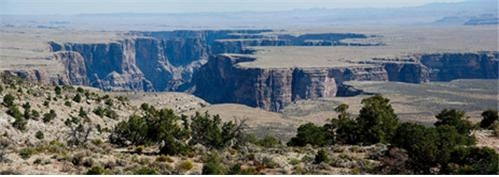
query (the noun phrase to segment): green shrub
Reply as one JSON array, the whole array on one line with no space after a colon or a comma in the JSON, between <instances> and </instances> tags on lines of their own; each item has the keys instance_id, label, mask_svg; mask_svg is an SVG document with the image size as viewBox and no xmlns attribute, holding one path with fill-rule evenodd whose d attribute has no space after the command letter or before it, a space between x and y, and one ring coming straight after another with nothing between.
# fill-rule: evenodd
<instances>
[{"instance_id":1,"label":"green shrub","mask_svg":"<svg viewBox=\"0 0 499 177\"><path fill-rule=\"evenodd\" d=\"M40 158L36 158L38 159L34 159L36 160L32 163L35 164L41 164L42 163L42 159Z\"/></svg>"},{"instance_id":2,"label":"green shrub","mask_svg":"<svg viewBox=\"0 0 499 177\"><path fill-rule=\"evenodd\" d=\"M7 113L7 114L15 118L22 118L23 116L23 115L16 105L12 105L8 108Z\"/></svg>"},{"instance_id":3,"label":"green shrub","mask_svg":"<svg viewBox=\"0 0 499 177\"><path fill-rule=\"evenodd\" d=\"M79 103L82 101L82 98L80 94L79 93L77 94L73 97L73 101Z\"/></svg>"},{"instance_id":4,"label":"green shrub","mask_svg":"<svg viewBox=\"0 0 499 177\"><path fill-rule=\"evenodd\" d=\"M87 112L82 108L84 107L80 107L78 116L82 118L88 118Z\"/></svg>"},{"instance_id":5,"label":"green shrub","mask_svg":"<svg viewBox=\"0 0 499 177\"><path fill-rule=\"evenodd\" d=\"M188 160L184 161L182 161L178 166L177 168L182 171L188 171L192 169L193 168L193 164L192 161Z\"/></svg>"},{"instance_id":6,"label":"green shrub","mask_svg":"<svg viewBox=\"0 0 499 177\"><path fill-rule=\"evenodd\" d=\"M143 153L143 152L145 148L145 146L141 145L140 145L135 148L135 152L139 154Z\"/></svg>"},{"instance_id":7,"label":"green shrub","mask_svg":"<svg viewBox=\"0 0 499 177\"><path fill-rule=\"evenodd\" d=\"M32 119L35 120L39 120L40 116L40 113L38 111L34 110L32 110L31 113Z\"/></svg>"},{"instance_id":8,"label":"green shrub","mask_svg":"<svg viewBox=\"0 0 499 177\"><path fill-rule=\"evenodd\" d=\"M397 116L394 112L389 99L385 98L380 95L377 95L372 97L364 99L361 102L363 106L360 111L357 121L361 130L361 141L365 144L388 143L391 139L395 133L399 124Z\"/></svg>"},{"instance_id":9,"label":"green shrub","mask_svg":"<svg viewBox=\"0 0 499 177\"><path fill-rule=\"evenodd\" d=\"M320 149L322 150L319 150L315 156L314 162L315 164L319 164L323 162L327 162L325 163L329 162L329 158L328 153L324 150Z\"/></svg>"},{"instance_id":10,"label":"green shrub","mask_svg":"<svg viewBox=\"0 0 499 177\"><path fill-rule=\"evenodd\" d=\"M62 94L62 90L61 87L57 86L56 86L54 90L56 94L57 95L61 95Z\"/></svg>"},{"instance_id":11,"label":"green shrub","mask_svg":"<svg viewBox=\"0 0 499 177\"><path fill-rule=\"evenodd\" d=\"M209 154L205 158L202 170L202 174L207 175L223 175L225 172L225 168L221 161L220 157L214 152L213 152Z\"/></svg>"},{"instance_id":12,"label":"green shrub","mask_svg":"<svg viewBox=\"0 0 499 177\"><path fill-rule=\"evenodd\" d=\"M26 102L26 103L22 105L22 106L24 110L24 118L27 120L31 119L31 107L30 103Z\"/></svg>"},{"instance_id":13,"label":"green shrub","mask_svg":"<svg viewBox=\"0 0 499 177\"><path fill-rule=\"evenodd\" d=\"M192 138L190 142L192 144L201 144L207 147L221 149L229 146L233 142L232 144L240 144L244 139L245 135L243 131L246 129L245 120L238 123L231 122L233 121L222 123L219 115L212 116L205 112L205 114L196 113L195 115L191 117L192 122L190 126L191 130L191 136Z\"/></svg>"},{"instance_id":14,"label":"green shrub","mask_svg":"<svg viewBox=\"0 0 499 177\"><path fill-rule=\"evenodd\" d=\"M51 109L49 112L50 113L46 113L43 115L43 119L42 119L44 123L47 123L51 121L57 117L57 115L55 111Z\"/></svg>"},{"instance_id":15,"label":"green shrub","mask_svg":"<svg viewBox=\"0 0 499 177\"><path fill-rule=\"evenodd\" d=\"M300 159L292 158L291 160L290 158L289 164L294 165L296 165L300 163L301 162Z\"/></svg>"},{"instance_id":16,"label":"green shrub","mask_svg":"<svg viewBox=\"0 0 499 177\"><path fill-rule=\"evenodd\" d=\"M129 101L127 97L123 96L118 96L117 99L122 102L126 102Z\"/></svg>"},{"instance_id":17,"label":"green shrub","mask_svg":"<svg viewBox=\"0 0 499 177\"><path fill-rule=\"evenodd\" d=\"M336 134L336 141L340 144L352 144L350 145L358 144L363 141L361 139L362 130L355 120L348 118L341 118L339 119L335 119L333 123L337 125Z\"/></svg>"},{"instance_id":18,"label":"green shrub","mask_svg":"<svg viewBox=\"0 0 499 177\"><path fill-rule=\"evenodd\" d=\"M103 144L104 142L100 139L95 139L91 140L91 143L97 146L99 146Z\"/></svg>"},{"instance_id":19,"label":"green shrub","mask_svg":"<svg viewBox=\"0 0 499 177\"><path fill-rule=\"evenodd\" d=\"M172 160L169 156L161 155L157 157L156 160L156 161L161 162L169 162L169 163L173 162L173 158Z\"/></svg>"},{"instance_id":20,"label":"green shrub","mask_svg":"<svg viewBox=\"0 0 499 177\"><path fill-rule=\"evenodd\" d=\"M260 146L269 148L274 147L275 147L281 144L280 140L273 136L268 135L263 138L257 141L256 144Z\"/></svg>"},{"instance_id":21,"label":"green shrub","mask_svg":"<svg viewBox=\"0 0 499 177\"><path fill-rule=\"evenodd\" d=\"M114 144L125 145L125 142L130 141L134 145L141 145L148 144L152 141L148 137L149 127L147 119L136 115L132 115L127 121L123 121L117 124L114 128L110 137L110 142Z\"/></svg>"},{"instance_id":22,"label":"green shrub","mask_svg":"<svg viewBox=\"0 0 499 177\"><path fill-rule=\"evenodd\" d=\"M330 145L334 144L334 137L330 137L326 135L328 135L327 129L323 127L316 126L316 125L312 123L309 123L302 125L298 128L296 137L294 137L286 144L289 146L304 146L308 144L316 146L323 146Z\"/></svg>"},{"instance_id":23,"label":"green shrub","mask_svg":"<svg viewBox=\"0 0 499 177\"><path fill-rule=\"evenodd\" d=\"M441 125L435 128L431 127L429 128L412 123L403 123L398 129L392 141L393 145L407 150L409 155L408 168L414 171L414 173L421 174L431 174L431 169L436 167L446 165L452 156L451 153L455 147L463 145L470 145L474 143L474 139L468 135L463 135L453 126L445 125Z\"/></svg>"},{"instance_id":24,"label":"green shrub","mask_svg":"<svg viewBox=\"0 0 499 177\"><path fill-rule=\"evenodd\" d=\"M180 142L176 140L172 137L168 137L164 139L164 144L161 148L160 146L160 154L175 155L176 155L180 154L185 155L189 154L192 150L187 144Z\"/></svg>"},{"instance_id":25,"label":"green shrub","mask_svg":"<svg viewBox=\"0 0 499 177\"><path fill-rule=\"evenodd\" d=\"M80 93L84 93L85 91L83 88L79 87L77 87L77 92Z\"/></svg>"},{"instance_id":26,"label":"green shrub","mask_svg":"<svg viewBox=\"0 0 499 177\"><path fill-rule=\"evenodd\" d=\"M72 103L69 101L65 101L64 105L68 107L72 107Z\"/></svg>"},{"instance_id":27,"label":"green shrub","mask_svg":"<svg viewBox=\"0 0 499 177\"><path fill-rule=\"evenodd\" d=\"M44 139L44 133L40 131L37 131L35 135L36 138L40 140L43 139Z\"/></svg>"},{"instance_id":28,"label":"green shrub","mask_svg":"<svg viewBox=\"0 0 499 177\"><path fill-rule=\"evenodd\" d=\"M36 152L34 148L24 148L22 149L18 152L20 157L23 159L26 159L24 160L28 159Z\"/></svg>"},{"instance_id":29,"label":"green shrub","mask_svg":"<svg viewBox=\"0 0 499 177\"><path fill-rule=\"evenodd\" d=\"M438 135L435 129L429 128L424 127L424 126L411 123L403 123L398 129L396 134L393 139L392 143L394 146L402 148L407 150L409 155L410 161L409 159L410 164L409 168L413 169L415 173L430 174L430 168L437 166L438 154L438 148L436 142L438 138ZM447 148L453 148L452 146Z\"/></svg>"},{"instance_id":30,"label":"green shrub","mask_svg":"<svg viewBox=\"0 0 499 177\"><path fill-rule=\"evenodd\" d=\"M12 107L10 106L14 105L15 97L13 95L9 94L8 94L4 96L3 101L3 105L7 107Z\"/></svg>"},{"instance_id":31,"label":"green shrub","mask_svg":"<svg viewBox=\"0 0 499 177\"><path fill-rule=\"evenodd\" d=\"M481 114L483 119L481 120L480 124L479 124L481 128L487 129L491 129L493 124L498 120L499 120L499 115L497 110L494 110L490 109L485 111Z\"/></svg>"},{"instance_id":32,"label":"green shrub","mask_svg":"<svg viewBox=\"0 0 499 177\"><path fill-rule=\"evenodd\" d=\"M156 170L153 169L148 167L142 167L134 171L134 175L155 175L157 174Z\"/></svg>"},{"instance_id":33,"label":"green shrub","mask_svg":"<svg viewBox=\"0 0 499 177\"><path fill-rule=\"evenodd\" d=\"M110 138L110 143L121 145L126 145L126 142L130 142L133 145L139 145L158 144L165 141L165 145L161 146L160 151L165 154L176 155L175 153L183 153L189 147L184 144L189 135L188 130L184 125L183 127L178 124L179 117L174 114L172 110L167 109L157 110L153 108L145 111L143 116L132 115L128 120L118 123L112 132Z\"/></svg>"},{"instance_id":34,"label":"green shrub","mask_svg":"<svg viewBox=\"0 0 499 177\"><path fill-rule=\"evenodd\" d=\"M241 165L239 164L234 164L227 172L228 175L256 175L257 173L256 169L254 168L241 168Z\"/></svg>"},{"instance_id":35,"label":"green shrub","mask_svg":"<svg viewBox=\"0 0 499 177\"><path fill-rule=\"evenodd\" d=\"M473 126L471 122L467 120L465 120L465 113L464 111L460 111L453 109L444 109L435 117L439 120L433 125L438 126L446 125L453 126L457 129L459 133L464 134L469 134L470 132L473 128Z\"/></svg>"},{"instance_id":36,"label":"green shrub","mask_svg":"<svg viewBox=\"0 0 499 177\"><path fill-rule=\"evenodd\" d=\"M482 175L489 174L499 174L499 154L494 150L490 148L486 147L482 148L476 147L457 147L452 153L451 158L445 167L442 171L442 173L455 174L478 174Z\"/></svg>"},{"instance_id":37,"label":"green shrub","mask_svg":"<svg viewBox=\"0 0 499 177\"><path fill-rule=\"evenodd\" d=\"M108 107L105 109L105 116L109 117L110 118L115 120L119 118L119 116L116 111L115 112L112 108Z\"/></svg>"},{"instance_id":38,"label":"green shrub","mask_svg":"<svg viewBox=\"0 0 499 177\"><path fill-rule=\"evenodd\" d=\"M100 166L93 166L93 167L89 169L86 173L88 175L102 175L106 173L104 172L106 172L104 168Z\"/></svg>"},{"instance_id":39,"label":"green shrub","mask_svg":"<svg viewBox=\"0 0 499 177\"><path fill-rule=\"evenodd\" d=\"M113 119L118 119L119 116L116 111L115 111L110 107L104 108L100 106L99 106L92 111L97 115L102 118L103 117L105 116L110 118Z\"/></svg>"},{"instance_id":40,"label":"green shrub","mask_svg":"<svg viewBox=\"0 0 499 177\"><path fill-rule=\"evenodd\" d=\"M105 114L105 109L100 106L99 106L93 110L93 113L97 115L102 118Z\"/></svg>"},{"instance_id":41,"label":"green shrub","mask_svg":"<svg viewBox=\"0 0 499 177\"><path fill-rule=\"evenodd\" d=\"M23 118L16 118L12 125L13 125L13 127L19 130L24 131L26 130L27 121Z\"/></svg>"},{"instance_id":42,"label":"green shrub","mask_svg":"<svg viewBox=\"0 0 499 177\"><path fill-rule=\"evenodd\" d=\"M105 103L104 101L105 105L112 107L114 104L113 100L112 99L112 98L107 97L109 98L105 99Z\"/></svg>"}]
</instances>

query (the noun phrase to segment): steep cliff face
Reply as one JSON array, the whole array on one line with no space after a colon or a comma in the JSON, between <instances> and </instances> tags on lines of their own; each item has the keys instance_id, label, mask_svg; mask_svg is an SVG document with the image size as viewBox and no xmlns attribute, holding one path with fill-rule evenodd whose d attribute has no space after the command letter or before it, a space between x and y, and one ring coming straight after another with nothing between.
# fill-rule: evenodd
<instances>
[{"instance_id":1,"label":"steep cliff face","mask_svg":"<svg viewBox=\"0 0 499 177\"><path fill-rule=\"evenodd\" d=\"M422 55L420 59L423 64L429 68L431 72L430 77L431 81L448 81L456 79L475 79L479 78L488 79L497 79L498 75L499 67L498 69L499 61L498 56L499 52L481 52L479 53L452 53L434 54L430 54Z\"/></svg>"},{"instance_id":2,"label":"steep cliff face","mask_svg":"<svg viewBox=\"0 0 499 177\"><path fill-rule=\"evenodd\" d=\"M393 81L413 83L425 83L431 81L446 81L462 78L498 78L498 60L499 52L428 54L415 55L403 60L386 58L369 60L345 67L289 68L252 68L240 67L238 63L256 60L246 55L229 55L224 53L251 54L253 46L309 46L358 45L354 43L343 43L342 39L371 37L361 34L340 33L308 34L296 36L266 33L270 30L245 30L185 31L155 32L131 32L129 36L119 41L104 43L63 43L49 42L49 47L54 52L54 58L61 61L66 69L66 76L56 79L58 83L66 83L78 85L87 85L109 90L172 91L188 91L212 103L238 103L273 111L278 111L296 100L340 96L352 96L363 92L342 83L346 81L354 80L363 81ZM45 80L43 74L32 71L24 73L20 72L14 73L35 80ZM385 45L380 43L373 43L367 45Z\"/></svg>"},{"instance_id":3,"label":"steep cliff face","mask_svg":"<svg viewBox=\"0 0 499 177\"><path fill-rule=\"evenodd\" d=\"M254 58L230 55L219 55L215 57L211 57L207 64L202 67L194 74L193 81L195 84L194 94L212 103L238 103L273 111L278 111L294 101L302 99L313 99L323 97L335 97L338 91L339 83L348 80L378 80L383 81L388 79L387 73L382 66L358 66L347 68L273 68L266 69L262 68L251 68L239 67L237 63L254 60Z\"/></svg>"},{"instance_id":4,"label":"steep cliff face","mask_svg":"<svg viewBox=\"0 0 499 177\"><path fill-rule=\"evenodd\" d=\"M135 55L134 57L135 63L138 68L143 74L146 80L151 82L153 89L159 91L168 90L168 83L173 77L173 71L169 68L167 60L164 54L163 48L161 42L155 39L151 38L139 38L134 40L135 44L133 49L135 50Z\"/></svg>"},{"instance_id":5,"label":"steep cliff face","mask_svg":"<svg viewBox=\"0 0 499 177\"><path fill-rule=\"evenodd\" d=\"M343 84L343 82L352 80L363 81L392 81L412 83L424 83L432 81L446 81L459 78L498 78L498 64L497 53L469 53L467 54L443 54L421 55L406 61L397 59L374 59L370 61L360 62L364 65L356 65L344 67L296 68L250 68L240 67L238 63L256 60L250 57L239 55L220 55L210 58L207 64L200 68L194 75L193 81L195 85L194 94L212 103L238 103L273 111L278 111L294 101L302 99L314 99L323 97L346 96L351 96L364 93L362 91Z\"/></svg>"},{"instance_id":6,"label":"steep cliff face","mask_svg":"<svg viewBox=\"0 0 499 177\"><path fill-rule=\"evenodd\" d=\"M135 49L134 40L125 40L121 41L104 44L90 44L68 43L62 45L60 52L55 54L54 58L62 61L66 69L69 82L76 85L87 85L100 88L107 90L141 90L148 91L153 90L151 82L147 80L142 72L140 71L135 62ZM56 46L56 44L52 44L51 46Z\"/></svg>"},{"instance_id":7,"label":"steep cliff face","mask_svg":"<svg viewBox=\"0 0 499 177\"><path fill-rule=\"evenodd\" d=\"M331 33L295 36L263 34L271 30L244 30L194 31L183 30L179 31L159 32L130 32L130 37L119 41L104 43L67 43L61 44L54 42L48 43L51 50L55 52L67 52L56 54L54 58L63 61L67 71L67 78L71 84L86 85L97 87L107 90L131 90L154 91L183 91L188 89L193 85L191 81L193 73L205 63L210 56L222 53L249 53L253 51L247 47L257 46L311 45L305 41L321 39L330 43L337 43L344 38L366 38L367 36L360 34L343 34Z\"/></svg>"},{"instance_id":8,"label":"steep cliff face","mask_svg":"<svg viewBox=\"0 0 499 177\"><path fill-rule=\"evenodd\" d=\"M67 80L71 82L68 84L77 85L84 85L89 83L88 79L87 78L87 74L85 62L84 58L77 52L68 51L64 52L58 52L54 54L54 58L57 60L61 61L66 69L66 72Z\"/></svg>"}]
</instances>

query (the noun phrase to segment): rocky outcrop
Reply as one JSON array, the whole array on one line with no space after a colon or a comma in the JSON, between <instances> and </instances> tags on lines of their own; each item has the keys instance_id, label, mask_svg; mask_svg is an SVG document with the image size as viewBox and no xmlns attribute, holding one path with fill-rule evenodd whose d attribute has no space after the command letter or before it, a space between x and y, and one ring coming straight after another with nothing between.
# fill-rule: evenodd
<instances>
[{"instance_id":1,"label":"rocky outcrop","mask_svg":"<svg viewBox=\"0 0 499 177\"><path fill-rule=\"evenodd\" d=\"M383 81L388 79L387 73L382 66L375 65L371 66L359 66L340 68L253 68L239 67L237 63L255 60L253 58L244 56L232 55L219 55L215 57L211 57L207 64L205 65L196 72L193 79L195 86L194 94L212 103L238 103L273 111L279 111L286 106L294 101L305 99L311 99L325 97L335 97L338 91L338 83L349 80L378 80Z\"/></svg>"},{"instance_id":2,"label":"rocky outcrop","mask_svg":"<svg viewBox=\"0 0 499 177\"><path fill-rule=\"evenodd\" d=\"M421 63L428 67L430 70L430 81L450 81L456 79L497 79L499 70L499 52L481 52L479 53L451 53L433 54L429 54L421 55L420 58Z\"/></svg>"},{"instance_id":3,"label":"rocky outcrop","mask_svg":"<svg viewBox=\"0 0 499 177\"><path fill-rule=\"evenodd\" d=\"M265 34L268 30L222 30L192 31L182 30L180 31L158 32L130 32L127 38L117 41L106 43L67 43L61 44L54 42L49 42L49 48L56 53L53 58L61 61L65 65L67 78L71 84L80 85L86 85L101 88L105 90L129 90L152 91L182 91L187 90L193 85L191 81L193 73L205 63L210 56L222 53L252 53L251 46L309 45L306 41L319 39L337 44L340 40L348 38L366 38L367 36L360 34L340 33L310 34L298 36Z\"/></svg>"},{"instance_id":4,"label":"rocky outcrop","mask_svg":"<svg viewBox=\"0 0 499 177\"><path fill-rule=\"evenodd\" d=\"M87 73L84 58L77 52L68 51L64 52L58 52L54 54L54 58L61 61L66 69L65 68L67 79L67 80L71 82L68 84L77 85L84 85L89 83L87 79Z\"/></svg>"},{"instance_id":5,"label":"rocky outcrop","mask_svg":"<svg viewBox=\"0 0 499 177\"><path fill-rule=\"evenodd\" d=\"M427 67L423 65L420 63L414 63L410 62L412 63L383 63L384 67L388 74L389 81L405 82L410 83L425 83L429 82L429 77L430 73Z\"/></svg>"},{"instance_id":6,"label":"rocky outcrop","mask_svg":"<svg viewBox=\"0 0 499 177\"><path fill-rule=\"evenodd\" d=\"M145 75L141 72L135 60L135 40L122 40L124 41L113 42L105 44L89 44L67 43L62 46L60 52L54 53L54 58L61 61L64 65L66 69L66 73L70 84L79 85L86 85L101 88L105 90L140 90L147 91L154 90L152 83L146 79ZM56 46L56 44L52 44L51 46Z\"/></svg>"},{"instance_id":7,"label":"rocky outcrop","mask_svg":"<svg viewBox=\"0 0 499 177\"><path fill-rule=\"evenodd\" d=\"M392 81L412 83L425 83L431 81L446 81L462 78L498 78L498 52L426 54L409 56L403 59L374 58L345 67L287 68L252 68L240 67L238 63L256 60L249 55L240 55L253 53L253 46L317 46L340 45L358 45L354 42L345 43L343 39L363 39L371 37L363 34L341 33L307 34L295 36L272 33L268 30L245 30L193 31L184 30L164 32L131 32L122 40L106 43L63 43L50 42L49 47L54 52L54 58L62 62L66 69L66 77L58 78L58 83L68 83L76 85L86 85L109 90L172 91L185 91L190 92L212 103L239 103L277 112L287 105L297 100L339 96L351 96L365 93L342 83L349 80L366 81ZM380 43L370 43L367 45L385 45ZM29 78L38 78L32 74L28 74ZM234 53L239 55L225 54Z\"/></svg>"},{"instance_id":8,"label":"rocky outcrop","mask_svg":"<svg viewBox=\"0 0 499 177\"><path fill-rule=\"evenodd\" d=\"M28 82L41 83L47 84L51 82L52 81L47 72L35 69L31 69L27 70L5 70L0 74L2 77L6 77L19 78L28 81Z\"/></svg>"},{"instance_id":9,"label":"rocky outcrop","mask_svg":"<svg viewBox=\"0 0 499 177\"><path fill-rule=\"evenodd\" d=\"M466 54L438 54L414 56L409 59L373 59L369 61L359 62L363 65L354 65L346 67L291 68L248 68L239 66L238 63L256 60L249 55L219 55L215 57L211 57L207 64L202 67L195 74L193 80L195 87L193 94L213 103L238 103L273 111L279 111L292 102L303 99L313 99L325 97L344 96L352 96L360 94L369 94L342 83L346 81L392 81L412 83L424 83L432 81L445 81L460 78L497 78L498 66L497 53L470 53Z\"/></svg>"}]
</instances>

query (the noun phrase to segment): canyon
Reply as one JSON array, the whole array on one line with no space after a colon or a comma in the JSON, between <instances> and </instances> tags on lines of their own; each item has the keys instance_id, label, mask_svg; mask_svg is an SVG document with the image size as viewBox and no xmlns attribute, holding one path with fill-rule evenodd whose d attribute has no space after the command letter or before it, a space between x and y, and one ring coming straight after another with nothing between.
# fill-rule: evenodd
<instances>
[{"instance_id":1,"label":"canyon","mask_svg":"<svg viewBox=\"0 0 499 177\"><path fill-rule=\"evenodd\" d=\"M296 101L335 97L353 96L368 93L344 83L348 81L384 81L422 84L437 81L451 81L457 79L498 79L499 52L493 49L494 44L487 47L476 43L493 44L488 35L491 29L479 27L456 29L455 35L483 35L466 40L458 39L455 44L449 45L450 38L440 39L444 32L422 29L419 33L403 36L408 39L401 40L397 35L408 33L407 29L391 32L336 30L318 31L292 31L257 29L217 30L136 31L124 32L106 40L104 36L94 35L103 39L90 41L80 40L41 40L47 51L40 61L58 63L49 65L61 66L58 73L42 67L31 67L19 69L1 69L6 72L28 80L46 83L91 86L107 91L174 92L183 92L190 93L211 103L237 103L270 111L278 112ZM426 44L428 38L435 42ZM424 43L424 48L419 47Z\"/></svg>"},{"instance_id":2,"label":"canyon","mask_svg":"<svg viewBox=\"0 0 499 177\"><path fill-rule=\"evenodd\" d=\"M95 87L107 91L133 91L156 92L170 91L191 93L211 103L236 103L278 112L291 103L301 100L343 96L355 96L365 92L343 83L347 81L388 81L420 84L435 81L449 81L457 79L498 79L498 70L499 52L493 50L487 51L468 51L448 52L444 50L407 52L395 51L393 55L379 54L369 50L380 51L396 45L382 34L342 33L306 33L292 34L287 31L262 30L188 30L145 32L135 31L125 33L121 38L105 42L64 42L50 41L46 42L50 55L49 60L56 61L63 66L62 74L54 75L41 70L6 70L12 74L34 81L59 84L81 85ZM276 66L263 64L252 65L264 61L277 62ZM345 56L341 55L346 49L351 50ZM299 59L291 61L285 59L294 57ZM354 56L364 51L369 51L365 54ZM331 63L320 63L326 59ZM294 50L302 53L293 54Z\"/></svg>"}]
</instances>

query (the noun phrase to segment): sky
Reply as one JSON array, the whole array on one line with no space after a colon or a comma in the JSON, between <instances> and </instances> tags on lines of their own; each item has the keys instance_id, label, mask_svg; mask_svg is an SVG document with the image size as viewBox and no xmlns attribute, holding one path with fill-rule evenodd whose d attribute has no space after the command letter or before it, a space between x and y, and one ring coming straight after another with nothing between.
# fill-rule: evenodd
<instances>
[{"instance_id":1,"label":"sky","mask_svg":"<svg viewBox=\"0 0 499 177\"><path fill-rule=\"evenodd\" d=\"M0 0L0 14L23 15L50 14L77 14L100 13L184 13L207 12L255 11L277 11L299 9L322 8L363 8L367 7L378 8L390 8L414 6L438 2L458 2L464 0Z\"/></svg>"}]
</instances>

